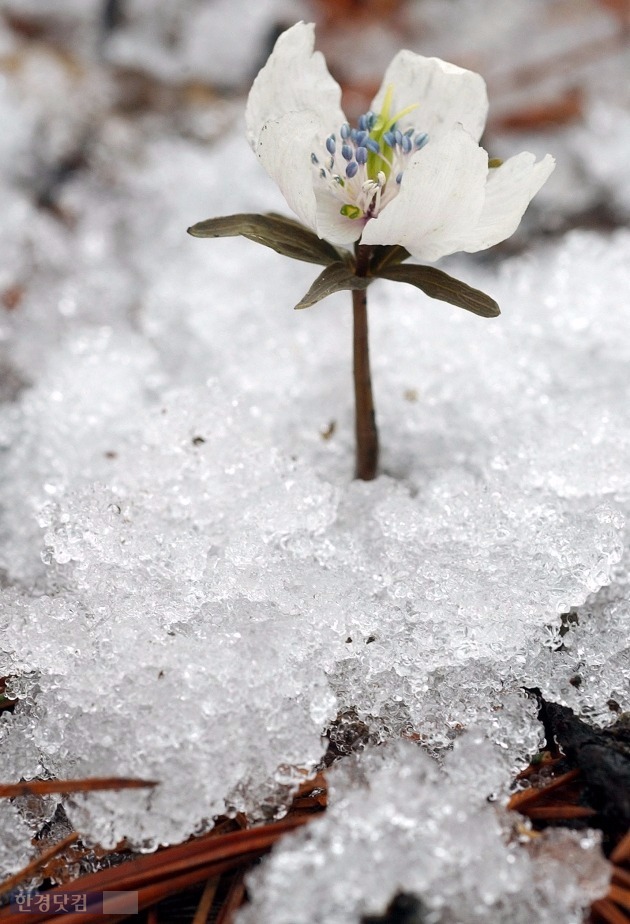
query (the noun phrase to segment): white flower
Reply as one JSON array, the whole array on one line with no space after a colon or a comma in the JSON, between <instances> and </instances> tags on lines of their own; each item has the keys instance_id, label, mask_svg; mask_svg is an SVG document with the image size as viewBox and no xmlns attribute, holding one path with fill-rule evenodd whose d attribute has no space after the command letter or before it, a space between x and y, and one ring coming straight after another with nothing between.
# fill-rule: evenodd
<instances>
[{"instance_id":1,"label":"white flower","mask_svg":"<svg viewBox=\"0 0 630 924\"><path fill-rule=\"evenodd\" d=\"M246 110L248 139L264 168L280 188L290 207L305 225L333 244L401 245L421 261L432 261L457 251L478 252L506 239L516 230L528 204L555 167L550 154L537 163L533 154L524 152L489 170L487 153L477 144L484 128L488 106L485 83L479 75L435 58L426 58L405 50L398 53L390 64L370 110L351 128L340 106L341 89L329 74L322 54L314 51L314 25L299 22L280 36L269 59L253 83Z\"/></svg>"}]
</instances>

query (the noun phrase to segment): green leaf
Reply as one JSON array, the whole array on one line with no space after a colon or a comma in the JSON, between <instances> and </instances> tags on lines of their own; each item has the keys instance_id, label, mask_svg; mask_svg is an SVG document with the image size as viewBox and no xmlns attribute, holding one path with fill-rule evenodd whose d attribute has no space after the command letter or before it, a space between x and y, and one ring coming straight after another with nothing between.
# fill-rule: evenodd
<instances>
[{"instance_id":1,"label":"green leaf","mask_svg":"<svg viewBox=\"0 0 630 924\"><path fill-rule=\"evenodd\" d=\"M325 269L317 278L307 293L295 307L297 309L307 308L330 295L343 290L356 290L365 289L373 281L373 277L357 277L350 268L342 262L336 262Z\"/></svg>"},{"instance_id":2,"label":"green leaf","mask_svg":"<svg viewBox=\"0 0 630 924\"><path fill-rule=\"evenodd\" d=\"M391 280L408 283L419 288L432 298L442 300L472 312L478 316L490 318L498 316L500 312L498 304L489 296L483 292L474 288L434 267L405 264L393 266L380 271L379 276Z\"/></svg>"},{"instance_id":3,"label":"green leaf","mask_svg":"<svg viewBox=\"0 0 630 924\"><path fill-rule=\"evenodd\" d=\"M410 253L403 247L399 245L377 245L373 247L373 253L370 262L370 272L374 275L379 275L381 271L392 266L398 265L410 257Z\"/></svg>"},{"instance_id":4,"label":"green leaf","mask_svg":"<svg viewBox=\"0 0 630 924\"><path fill-rule=\"evenodd\" d=\"M197 223L188 229L188 233L195 237L204 238L212 238L242 236L268 247L283 255L302 261L326 266L345 258L333 245L317 237L317 235L296 221L277 214L262 215L246 213L215 218Z\"/></svg>"}]
</instances>

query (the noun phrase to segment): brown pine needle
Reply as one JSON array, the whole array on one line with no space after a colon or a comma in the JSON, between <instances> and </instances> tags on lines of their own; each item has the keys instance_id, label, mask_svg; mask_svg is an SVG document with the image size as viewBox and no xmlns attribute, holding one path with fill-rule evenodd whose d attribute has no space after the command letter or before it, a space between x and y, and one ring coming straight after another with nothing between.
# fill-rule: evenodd
<instances>
[{"instance_id":1,"label":"brown pine needle","mask_svg":"<svg viewBox=\"0 0 630 924\"><path fill-rule=\"evenodd\" d=\"M197 868L165 880L158 879L153 883L139 889L120 888L116 883L113 889L105 889L83 886L83 880L89 877L77 880L70 886L48 890L46 894L53 895L71 891L75 894L87 892L96 893L103 891L138 891L138 911L153 907L159 902L171 896L187 890L200 884L210 876L219 876L232 871L245 863L250 863L262 856L265 851L261 851L236 856L224 861L217 861L201 869ZM95 912L72 913L73 924L103 924L103 914ZM5 907L0 912L0 920L5 924L16 924L24 919L24 912L15 912L11 907ZM41 924L48 921L57 920L57 916L47 912L31 911L28 915L28 924ZM107 924L116 924L129 919L129 914L107 915Z\"/></svg>"},{"instance_id":2,"label":"brown pine needle","mask_svg":"<svg viewBox=\"0 0 630 924\"><path fill-rule=\"evenodd\" d=\"M577 768L554 778L547 786L539 788L531 788L515 793L508 802L507 809L521 811L524 807L541 799L549 793L578 778L580 772Z\"/></svg>"},{"instance_id":3,"label":"brown pine needle","mask_svg":"<svg viewBox=\"0 0 630 924\"><path fill-rule=\"evenodd\" d=\"M628 924L628 916L607 899L601 899L594 902L591 907L591 911L596 914L608 924Z\"/></svg>"},{"instance_id":4,"label":"brown pine needle","mask_svg":"<svg viewBox=\"0 0 630 924\"><path fill-rule=\"evenodd\" d=\"M230 884L226 898L217 916L215 924L232 924L234 914L242 904L245 893L244 876L247 869L241 868L236 874L233 880Z\"/></svg>"},{"instance_id":5,"label":"brown pine needle","mask_svg":"<svg viewBox=\"0 0 630 924\"><path fill-rule=\"evenodd\" d=\"M234 818L227 818L217 823L210 831L205 834L200 836L200 838L208 838L218 836L248 827L245 825L241 825L238 821L238 817Z\"/></svg>"},{"instance_id":6,"label":"brown pine needle","mask_svg":"<svg viewBox=\"0 0 630 924\"><path fill-rule=\"evenodd\" d=\"M556 820L560 821L569 819L584 818L591 817L597 814L596 811L590 808L571 804L560 804L556 805L533 806L527 810L527 816L532 820Z\"/></svg>"},{"instance_id":7,"label":"brown pine needle","mask_svg":"<svg viewBox=\"0 0 630 924\"><path fill-rule=\"evenodd\" d=\"M191 924L206 924L210 911L212 907L220 879L216 876L208 879Z\"/></svg>"},{"instance_id":8,"label":"brown pine needle","mask_svg":"<svg viewBox=\"0 0 630 924\"><path fill-rule=\"evenodd\" d=\"M145 788L158 786L158 782L138 779L106 777L102 778L92 778L77 780L40 780L28 781L11 784L0 784L0 798L12 798L33 795L61 794L107 790Z\"/></svg>"},{"instance_id":9,"label":"brown pine needle","mask_svg":"<svg viewBox=\"0 0 630 924\"><path fill-rule=\"evenodd\" d=\"M314 778L304 783L300 786L296 796L292 804L292 809L316 811L327 807L327 783L323 772L318 772Z\"/></svg>"},{"instance_id":10,"label":"brown pine needle","mask_svg":"<svg viewBox=\"0 0 630 924\"><path fill-rule=\"evenodd\" d=\"M203 882L211 876L222 874L262 855L285 833L301 826L312 818L312 814L296 813L278 822L242 831L235 831L216 837L208 836L137 858L115 867L110 867L79 878L68 884L50 890L51 895L66 892L70 889L74 892L138 891L139 909L150 907L167 896ZM73 914L73 924L102 924L102 916L85 912L85 914ZM0 909L0 921L4 924L23 919L10 908ZM48 919L46 913L29 913L29 924L37 924ZM109 924L115 924L113 917Z\"/></svg>"},{"instance_id":11,"label":"brown pine needle","mask_svg":"<svg viewBox=\"0 0 630 924\"><path fill-rule=\"evenodd\" d=\"M612 882L613 882L624 887L630 888L630 872L618 866L614 866L612 876Z\"/></svg>"},{"instance_id":12,"label":"brown pine needle","mask_svg":"<svg viewBox=\"0 0 630 924\"><path fill-rule=\"evenodd\" d=\"M218 860L211 863L205 868L195 869L163 882L158 882L145 889L141 890L139 894L139 909L152 905L168 897L198 885L210 878L220 879L223 875L231 873L244 865L249 865L265 854L272 845L268 845L266 848L242 854L223 860ZM100 920L95 924L102 924Z\"/></svg>"},{"instance_id":13,"label":"brown pine needle","mask_svg":"<svg viewBox=\"0 0 630 924\"><path fill-rule=\"evenodd\" d=\"M0 896L12 890L22 882L29 879L43 867L53 858L62 852L77 841L79 836L77 832L74 832L43 852L39 856L35 858L21 870L9 877L2 883L0 883Z\"/></svg>"},{"instance_id":14,"label":"brown pine needle","mask_svg":"<svg viewBox=\"0 0 630 924\"><path fill-rule=\"evenodd\" d=\"M327 789L327 782L324 774L321 770L311 779L300 785L297 795L300 797L308 795L316 791Z\"/></svg>"},{"instance_id":15,"label":"brown pine needle","mask_svg":"<svg viewBox=\"0 0 630 924\"><path fill-rule=\"evenodd\" d=\"M630 831L628 831L624 837L620 841L612 852L610 856L611 861L616 864L619 864L624 862L630 860Z\"/></svg>"},{"instance_id":16,"label":"brown pine needle","mask_svg":"<svg viewBox=\"0 0 630 924\"><path fill-rule=\"evenodd\" d=\"M608 899L628 910L630 910L630 890L624 889L614 884L611 885L606 897Z\"/></svg>"},{"instance_id":17,"label":"brown pine needle","mask_svg":"<svg viewBox=\"0 0 630 924\"><path fill-rule=\"evenodd\" d=\"M307 812L317 812L321 809L326 807L327 803L327 793L320 793L320 794L301 797L297 796L293 803L294 808L299 811Z\"/></svg>"},{"instance_id":18,"label":"brown pine needle","mask_svg":"<svg viewBox=\"0 0 630 924\"><path fill-rule=\"evenodd\" d=\"M224 861L213 862L204 868L197 868L172 878L162 881L158 881L138 890L138 908L139 912L154 906L159 902L174 895L181 893L202 883L210 877L217 878L238 868L244 863L250 863L260 858L266 851L262 850L257 852L236 856ZM73 924L103 924L103 917L99 914L87 914L78 916L73 914ZM29 918L29 924L40 924L50 918L46 916L35 917L31 914ZM129 916L125 915L114 917L108 916L107 924L114 924L118 921L128 920ZM4 924L13 924L12 918L6 922L2 919Z\"/></svg>"}]
</instances>

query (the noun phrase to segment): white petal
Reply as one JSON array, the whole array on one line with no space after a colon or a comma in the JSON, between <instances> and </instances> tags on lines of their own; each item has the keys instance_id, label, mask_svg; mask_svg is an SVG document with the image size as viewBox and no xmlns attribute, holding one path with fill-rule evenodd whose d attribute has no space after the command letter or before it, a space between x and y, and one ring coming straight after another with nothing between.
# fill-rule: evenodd
<instances>
[{"instance_id":1,"label":"white petal","mask_svg":"<svg viewBox=\"0 0 630 924\"><path fill-rule=\"evenodd\" d=\"M266 172L277 184L291 208L302 222L313 230L317 230L317 206L313 185L316 180L316 172L311 160L314 139L321 132L321 121L315 113L305 111L288 113L276 121L268 121L261 128L254 150Z\"/></svg>"},{"instance_id":2,"label":"white petal","mask_svg":"<svg viewBox=\"0 0 630 924\"><path fill-rule=\"evenodd\" d=\"M381 87L372 105L372 109L379 113L389 85L393 87L393 115L410 105L419 104L417 108L403 119L403 127L413 125L419 132L427 132L432 141L459 123L478 141L484 128L488 110L488 100L485 82L480 75L436 58L427 58L407 50L402 50L394 57L385 74Z\"/></svg>"},{"instance_id":3,"label":"white petal","mask_svg":"<svg viewBox=\"0 0 630 924\"><path fill-rule=\"evenodd\" d=\"M287 114L277 121L269 122L263 126L255 150L262 165L280 189L292 210L305 225L315 231L319 237L339 245L347 245L357 240L361 235L365 222L344 217L340 211L344 203L331 192L325 181L320 179L317 168L311 163L311 154L322 135L322 124L317 114L309 112Z\"/></svg>"},{"instance_id":4,"label":"white petal","mask_svg":"<svg viewBox=\"0 0 630 924\"><path fill-rule=\"evenodd\" d=\"M423 261L433 261L462 249L462 243L478 224L483 206L487 168L487 154L462 127L458 126L414 155L404 173L400 191L377 217L368 221L361 240L361 244L401 244L414 256Z\"/></svg>"},{"instance_id":5,"label":"white petal","mask_svg":"<svg viewBox=\"0 0 630 924\"><path fill-rule=\"evenodd\" d=\"M338 199L323 186L320 190L315 179L315 192L317 203L316 229L319 237L337 245L347 246L359 239L366 222L362 219L350 219L341 215L340 211L344 203Z\"/></svg>"},{"instance_id":6,"label":"white petal","mask_svg":"<svg viewBox=\"0 0 630 924\"><path fill-rule=\"evenodd\" d=\"M249 94L246 110L247 135L251 146L255 148L264 125L270 121L277 121L288 113L307 111L318 114L325 128L326 135L336 130L345 120L341 106L341 89L328 72L323 54L314 51L314 25L300 22L283 33L278 39L269 59L256 78Z\"/></svg>"},{"instance_id":7,"label":"white petal","mask_svg":"<svg viewBox=\"0 0 630 924\"><path fill-rule=\"evenodd\" d=\"M484 204L478 225L466 239L465 246L461 249L467 252L475 252L486 249L506 239L515 232L530 201L546 181L555 167L555 161L551 155L546 155L541 162L535 163L535 155L524 152L511 158L499 167L489 171Z\"/></svg>"}]
</instances>

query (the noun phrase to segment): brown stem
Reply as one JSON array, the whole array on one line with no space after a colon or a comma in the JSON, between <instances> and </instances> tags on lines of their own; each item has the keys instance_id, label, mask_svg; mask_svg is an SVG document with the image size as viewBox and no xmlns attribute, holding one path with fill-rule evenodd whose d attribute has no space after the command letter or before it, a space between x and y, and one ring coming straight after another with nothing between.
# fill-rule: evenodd
<instances>
[{"instance_id":1,"label":"brown stem","mask_svg":"<svg viewBox=\"0 0 630 924\"><path fill-rule=\"evenodd\" d=\"M367 481L375 478L377 473L379 448L372 391L369 355L367 304L367 290L352 290L353 312L353 360L355 403L356 462L356 478ZM355 249L356 257L356 276L367 276L371 247L357 245Z\"/></svg>"}]
</instances>

